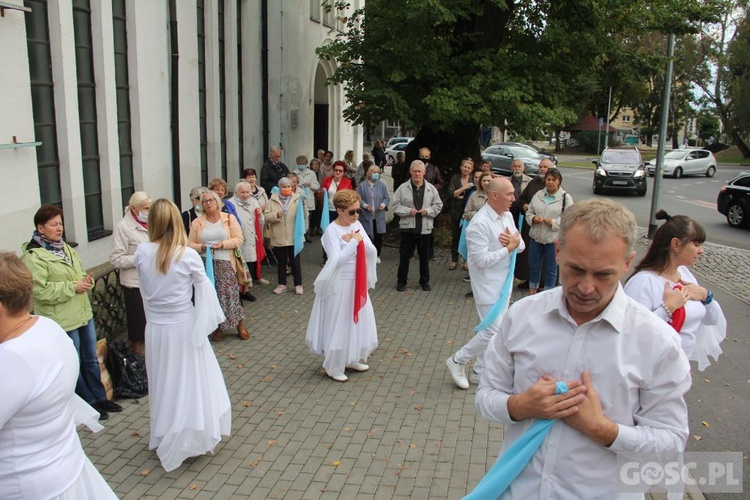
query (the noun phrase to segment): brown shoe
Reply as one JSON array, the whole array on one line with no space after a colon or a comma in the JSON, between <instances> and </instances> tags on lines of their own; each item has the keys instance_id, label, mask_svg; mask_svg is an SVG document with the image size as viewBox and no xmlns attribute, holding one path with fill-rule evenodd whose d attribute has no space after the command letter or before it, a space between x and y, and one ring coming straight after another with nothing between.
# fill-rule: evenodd
<instances>
[{"instance_id":1,"label":"brown shoe","mask_svg":"<svg viewBox=\"0 0 750 500\"><path fill-rule=\"evenodd\" d=\"M250 336L249 332L246 328L243 323L240 323L237 328L238 334L241 340L248 340Z\"/></svg>"},{"instance_id":2,"label":"brown shoe","mask_svg":"<svg viewBox=\"0 0 750 500\"><path fill-rule=\"evenodd\" d=\"M222 340L223 336L222 330L218 327L211 336L211 340L214 342L218 342Z\"/></svg>"}]
</instances>

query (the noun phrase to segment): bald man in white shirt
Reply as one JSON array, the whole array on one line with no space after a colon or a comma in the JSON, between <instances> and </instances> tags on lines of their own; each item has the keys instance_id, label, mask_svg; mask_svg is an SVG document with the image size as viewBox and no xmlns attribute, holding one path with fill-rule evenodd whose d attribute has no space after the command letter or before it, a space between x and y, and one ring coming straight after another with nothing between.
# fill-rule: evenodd
<instances>
[{"instance_id":1,"label":"bald man in white shirt","mask_svg":"<svg viewBox=\"0 0 750 500\"><path fill-rule=\"evenodd\" d=\"M478 412L489 420L507 424L502 452L540 418L558 419L526 467L505 492L503 499L635 498L618 492L617 453L683 452L688 434L688 415L684 397L690 386L690 368L677 336L669 325L624 293L619 281L626 273L635 255L636 220L627 209L609 200L591 199L571 206L563 215L556 248L562 286L518 301L507 312L496 336L490 341L485 356L486 365L475 400ZM566 381L570 390L564 394L554 395L556 381Z\"/></svg>"},{"instance_id":2,"label":"bald man in white shirt","mask_svg":"<svg viewBox=\"0 0 750 500\"><path fill-rule=\"evenodd\" d=\"M515 188L507 178L497 177L492 179L485 190L487 202L472 218L466 232L468 259L472 290L480 322L484 320L491 307L499 300L510 269L510 263L513 250L521 252L526 248L509 210L515 200ZM484 368L484 354L490 340L498 330L502 317L501 313L487 329L481 330L462 348L445 361L455 385L462 389L468 389L470 381L477 383ZM465 372L467 363L476 360L468 379Z\"/></svg>"}]
</instances>

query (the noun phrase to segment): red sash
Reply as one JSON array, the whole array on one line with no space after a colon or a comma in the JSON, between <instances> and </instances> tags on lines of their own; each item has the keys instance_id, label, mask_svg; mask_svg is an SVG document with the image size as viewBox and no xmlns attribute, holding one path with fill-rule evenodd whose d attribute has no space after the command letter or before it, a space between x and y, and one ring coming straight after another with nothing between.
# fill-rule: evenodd
<instances>
[{"instance_id":1,"label":"red sash","mask_svg":"<svg viewBox=\"0 0 750 500\"><path fill-rule=\"evenodd\" d=\"M674 328L676 332L680 333L680 331L685 321L686 315L684 306L683 306L673 311L670 320L668 323ZM683 286L679 283L673 287L673 290L681 290Z\"/></svg>"},{"instance_id":2,"label":"red sash","mask_svg":"<svg viewBox=\"0 0 750 500\"><path fill-rule=\"evenodd\" d=\"M256 212L255 219L255 226L256 248L256 274L258 279L262 278L261 277L261 265L262 261L266 256L262 234L260 222L260 218Z\"/></svg>"},{"instance_id":3,"label":"red sash","mask_svg":"<svg viewBox=\"0 0 750 500\"><path fill-rule=\"evenodd\" d=\"M366 261L364 241L360 241L357 247L355 281L354 306L353 318L355 323L358 323L359 316L359 312L367 301L367 278Z\"/></svg>"}]
</instances>

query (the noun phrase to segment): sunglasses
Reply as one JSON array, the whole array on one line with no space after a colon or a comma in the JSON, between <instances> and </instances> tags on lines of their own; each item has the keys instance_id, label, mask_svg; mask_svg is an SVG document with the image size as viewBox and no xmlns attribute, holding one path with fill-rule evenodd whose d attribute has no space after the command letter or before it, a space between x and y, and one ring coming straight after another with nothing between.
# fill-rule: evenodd
<instances>
[{"instance_id":1,"label":"sunglasses","mask_svg":"<svg viewBox=\"0 0 750 500\"><path fill-rule=\"evenodd\" d=\"M354 216L355 214L360 215L361 215L362 211L361 207L360 209L352 209L347 211L350 216Z\"/></svg>"},{"instance_id":2,"label":"sunglasses","mask_svg":"<svg viewBox=\"0 0 750 500\"><path fill-rule=\"evenodd\" d=\"M338 173L342 173L345 171L340 169L335 169L334 172Z\"/></svg>"}]
</instances>

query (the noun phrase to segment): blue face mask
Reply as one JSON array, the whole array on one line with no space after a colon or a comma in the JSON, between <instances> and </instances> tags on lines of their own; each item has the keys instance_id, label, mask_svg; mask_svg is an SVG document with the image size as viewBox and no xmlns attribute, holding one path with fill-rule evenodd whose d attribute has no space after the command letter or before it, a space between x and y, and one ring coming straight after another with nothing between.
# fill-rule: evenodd
<instances>
[{"instance_id":1,"label":"blue face mask","mask_svg":"<svg viewBox=\"0 0 750 500\"><path fill-rule=\"evenodd\" d=\"M379 180L380 176L380 174L378 173L373 173L371 177L373 181L374 180L375 181Z\"/></svg>"},{"instance_id":2,"label":"blue face mask","mask_svg":"<svg viewBox=\"0 0 750 500\"><path fill-rule=\"evenodd\" d=\"M306 168L306 164L300 164L302 165L297 165L297 168L300 170L304 170Z\"/></svg>"}]
</instances>

